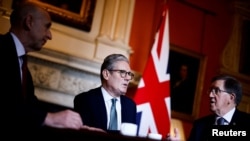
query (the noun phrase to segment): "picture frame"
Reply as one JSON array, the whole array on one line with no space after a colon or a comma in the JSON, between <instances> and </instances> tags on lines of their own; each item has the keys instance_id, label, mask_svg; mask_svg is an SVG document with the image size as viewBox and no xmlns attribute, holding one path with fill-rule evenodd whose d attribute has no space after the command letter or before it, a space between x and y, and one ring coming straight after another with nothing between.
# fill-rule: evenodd
<instances>
[{"instance_id":1,"label":"picture frame","mask_svg":"<svg viewBox=\"0 0 250 141\"><path fill-rule=\"evenodd\" d=\"M168 71L170 74L170 89L171 107L171 111L172 117L185 120L192 121L198 116L200 99L202 91L203 86L203 82L205 67L206 60L205 56L199 54L182 48L172 44L170 45L169 64Z\"/></svg>"},{"instance_id":2,"label":"picture frame","mask_svg":"<svg viewBox=\"0 0 250 141\"><path fill-rule=\"evenodd\" d=\"M52 21L68 26L79 29L83 31L90 32L91 30L94 13L96 4L96 0L74 0L74 3L70 0L13 0L12 7L13 8L14 8L24 1L29 1L33 3L37 4L46 9L49 13L51 15Z\"/></svg>"}]
</instances>

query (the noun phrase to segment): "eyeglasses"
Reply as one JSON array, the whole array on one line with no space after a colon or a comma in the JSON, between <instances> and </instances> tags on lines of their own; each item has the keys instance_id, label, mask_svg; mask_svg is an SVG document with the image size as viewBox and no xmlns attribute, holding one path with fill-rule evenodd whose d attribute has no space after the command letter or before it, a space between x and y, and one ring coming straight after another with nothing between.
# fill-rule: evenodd
<instances>
[{"instance_id":1,"label":"eyeglasses","mask_svg":"<svg viewBox=\"0 0 250 141\"><path fill-rule=\"evenodd\" d=\"M208 93L208 94L212 92L214 94L218 94L222 92L224 92L230 94L232 94L230 92L223 90L222 90L218 88L213 88L209 89L207 93Z\"/></svg>"},{"instance_id":2,"label":"eyeglasses","mask_svg":"<svg viewBox=\"0 0 250 141\"><path fill-rule=\"evenodd\" d=\"M119 75L123 78L127 77L128 75L130 80L131 80L134 78L134 74L132 72L128 72L124 70L108 70L111 71L115 71L121 74Z\"/></svg>"}]
</instances>

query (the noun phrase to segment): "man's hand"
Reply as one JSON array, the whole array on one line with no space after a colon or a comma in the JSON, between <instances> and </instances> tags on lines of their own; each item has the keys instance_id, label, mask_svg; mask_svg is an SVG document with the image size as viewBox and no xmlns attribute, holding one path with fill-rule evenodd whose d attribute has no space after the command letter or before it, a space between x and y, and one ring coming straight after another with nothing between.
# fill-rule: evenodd
<instances>
[{"instance_id":1,"label":"man's hand","mask_svg":"<svg viewBox=\"0 0 250 141\"><path fill-rule=\"evenodd\" d=\"M86 126L88 125L83 125L81 129L85 129L91 131L95 131L99 132L108 133L104 130L99 128L92 127Z\"/></svg>"},{"instance_id":2,"label":"man's hand","mask_svg":"<svg viewBox=\"0 0 250 141\"><path fill-rule=\"evenodd\" d=\"M71 110L66 110L62 111L53 113L48 113L45 120L44 124L47 126L59 128L63 128L76 129L81 129L83 125L80 115L78 113Z\"/></svg>"}]
</instances>

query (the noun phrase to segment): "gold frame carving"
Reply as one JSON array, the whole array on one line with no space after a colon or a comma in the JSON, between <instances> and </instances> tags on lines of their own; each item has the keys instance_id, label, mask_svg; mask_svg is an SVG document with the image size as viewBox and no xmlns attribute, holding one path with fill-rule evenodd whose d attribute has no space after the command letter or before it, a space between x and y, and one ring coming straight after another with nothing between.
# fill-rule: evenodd
<instances>
[{"instance_id":1,"label":"gold frame carving","mask_svg":"<svg viewBox=\"0 0 250 141\"><path fill-rule=\"evenodd\" d=\"M92 24L94 13L96 2L96 0L78 0L79 4L80 2L79 8L77 4L77 8L71 9L60 6L59 5L58 3L63 1L57 1L57 4L55 0L25 0L39 5L46 9L50 14L53 21L56 22L60 23L64 25L79 29L88 32L90 32ZM19 3L23 1L24 0L13 0L12 8L15 8ZM68 5L72 4L72 1L68 0L67 0L65 1L64 1L66 5ZM75 11L75 9L80 9L77 11Z\"/></svg>"},{"instance_id":2,"label":"gold frame carving","mask_svg":"<svg viewBox=\"0 0 250 141\"><path fill-rule=\"evenodd\" d=\"M203 85L204 74L205 72L206 57L197 53L192 52L190 51L174 45L170 45L169 67L170 77L170 85L171 109L171 114L173 118L176 118L189 121L193 121L194 119L198 117L198 115L200 107L200 98L202 93ZM173 83L179 72L180 66L184 64L188 66L190 81L188 81L188 87L192 89L186 89L186 87L178 87L175 89L185 89L183 90L176 90L183 93L180 95L176 93L175 100L173 95L174 93ZM187 96L188 97L184 98L186 94ZM174 106L176 107L171 107Z\"/></svg>"}]
</instances>

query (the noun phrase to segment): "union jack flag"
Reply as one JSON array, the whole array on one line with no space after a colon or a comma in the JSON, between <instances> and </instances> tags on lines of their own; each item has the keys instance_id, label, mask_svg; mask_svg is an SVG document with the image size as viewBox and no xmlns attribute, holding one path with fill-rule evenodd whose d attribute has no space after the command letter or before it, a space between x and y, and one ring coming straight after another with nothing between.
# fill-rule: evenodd
<instances>
[{"instance_id":1,"label":"union jack flag","mask_svg":"<svg viewBox=\"0 0 250 141\"><path fill-rule=\"evenodd\" d=\"M134 99L137 105L138 132L138 136L147 136L148 133L156 133L161 134L165 137L170 131L170 121L171 117L170 108L170 74L166 71L168 70L169 50L169 37L168 14L168 9L165 5L164 8L161 23L159 29L156 34L155 40L147 63L141 79L140 80L138 87L134 96Z\"/></svg>"}]
</instances>

